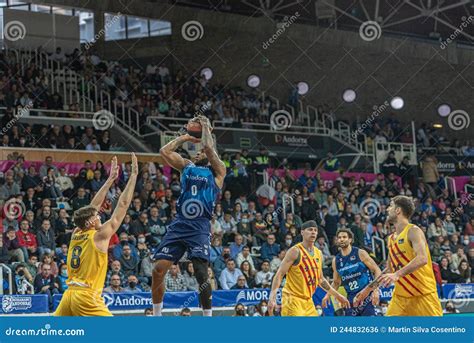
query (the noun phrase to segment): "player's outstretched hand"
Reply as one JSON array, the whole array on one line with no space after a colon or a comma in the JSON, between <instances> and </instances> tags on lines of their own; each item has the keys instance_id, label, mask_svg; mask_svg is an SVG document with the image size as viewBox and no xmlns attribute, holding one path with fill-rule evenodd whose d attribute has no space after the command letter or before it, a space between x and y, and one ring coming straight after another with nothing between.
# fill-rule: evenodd
<instances>
[{"instance_id":1,"label":"player's outstretched hand","mask_svg":"<svg viewBox=\"0 0 474 343\"><path fill-rule=\"evenodd\" d=\"M114 156L111 161L111 167L109 176L109 180L114 181L118 178L119 174L119 167L117 162L117 158L118 157Z\"/></svg>"},{"instance_id":2,"label":"player's outstretched hand","mask_svg":"<svg viewBox=\"0 0 474 343\"><path fill-rule=\"evenodd\" d=\"M353 301L353 306L356 307L360 306L364 301L370 293L370 289L366 287L356 295Z\"/></svg>"},{"instance_id":3,"label":"player's outstretched hand","mask_svg":"<svg viewBox=\"0 0 474 343\"><path fill-rule=\"evenodd\" d=\"M136 155L132 151L132 164L131 173L134 175L138 175L138 163Z\"/></svg>"},{"instance_id":4,"label":"player's outstretched hand","mask_svg":"<svg viewBox=\"0 0 474 343\"><path fill-rule=\"evenodd\" d=\"M323 308L327 308L328 307L330 302L331 302L330 295L327 293L322 300L322 306Z\"/></svg>"},{"instance_id":5,"label":"player's outstretched hand","mask_svg":"<svg viewBox=\"0 0 474 343\"><path fill-rule=\"evenodd\" d=\"M387 287L399 280L399 275L396 273L389 273L381 276L380 275L380 280L381 284L385 287Z\"/></svg>"},{"instance_id":6,"label":"player's outstretched hand","mask_svg":"<svg viewBox=\"0 0 474 343\"><path fill-rule=\"evenodd\" d=\"M372 303L374 306L378 306L380 301L380 294L378 289L375 289L372 293Z\"/></svg>"},{"instance_id":7,"label":"player's outstretched hand","mask_svg":"<svg viewBox=\"0 0 474 343\"><path fill-rule=\"evenodd\" d=\"M268 309L267 309L270 316L273 316L274 309L276 308L276 298L272 297L271 296L268 302Z\"/></svg>"},{"instance_id":8,"label":"player's outstretched hand","mask_svg":"<svg viewBox=\"0 0 474 343\"><path fill-rule=\"evenodd\" d=\"M337 292L336 297L335 295L336 299L342 308L350 308L351 306L351 305L348 299L344 296L338 293Z\"/></svg>"}]
</instances>

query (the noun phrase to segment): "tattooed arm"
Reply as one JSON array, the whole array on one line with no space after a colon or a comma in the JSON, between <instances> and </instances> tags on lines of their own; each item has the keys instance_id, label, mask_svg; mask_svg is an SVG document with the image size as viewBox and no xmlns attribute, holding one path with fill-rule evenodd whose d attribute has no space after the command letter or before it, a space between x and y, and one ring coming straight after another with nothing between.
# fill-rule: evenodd
<instances>
[{"instance_id":1,"label":"tattooed arm","mask_svg":"<svg viewBox=\"0 0 474 343\"><path fill-rule=\"evenodd\" d=\"M350 307L350 303L347 298L342 295L335 290L324 277L324 276L321 275L319 282L319 286L329 294L329 296L334 296L335 298L343 308L348 308Z\"/></svg>"},{"instance_id":2,"label":"tattooed arm","mask_svg":"<svg viewBox=\"0 0 474 343\"><path fill-rule=\"evenodd\" d=\"M226 168L223 162L219 157L214 147L214 141L211 132L211 126L208 118L202 116L198 117L202 127L202 142L205 153L216 175L215 177L215 181L219 188L223 188L224 179L226 175Z\"/></svg>"},{"instance_id":3,"label":"tattooed arm","mask_svg":"<svg viewBox=\"0 0 474 343\"><path fill-rule=\"evenodd\" d=\"M180 171L191 161L185 159L179 155L176 151L181 145L188 141L195 143L201 142L198 138L193 137L188 134L177 137L174 139L160 149L160 155L168 165L177 170Z\"/></svg>"}]
</instances>

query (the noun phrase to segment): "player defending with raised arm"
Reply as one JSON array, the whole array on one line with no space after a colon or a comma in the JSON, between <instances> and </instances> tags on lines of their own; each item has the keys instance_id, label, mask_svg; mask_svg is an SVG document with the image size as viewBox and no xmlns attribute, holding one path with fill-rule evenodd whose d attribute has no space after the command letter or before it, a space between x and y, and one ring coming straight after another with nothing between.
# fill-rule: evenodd
<instances>
[{"instance_id":1,"label":"player defending with raised arm","mask_svg":"<svg viewBox=\"0 0 474 343\"><path fill-rule=\"evenodd\" d=\"M372 279L372 273L376 280L382 273L380 269L374 261L365 250L352 246L353 236L351 230L343 228L336 232L337 243L340 249L340 251L332 261L333 277L332 287L337 290L342 284L353 307L345 309L345 316L375 316L375 307L379 301L379 292L378 287L370 287L370 292L364 296L364 301L359 301L357 296L365 287L369 286ZM327 306L330 299L329 293L322 299L323 307ZM372 296L368 298L367 297L372 292Z\"/></svg>"},{"instance_id":2,"label":"player defending with raised arm","mask_svg":"<svg viewBox=\"0 0 474 343\"><path fill-rule=\"evenodd\" d=\"M108 258L107 254L110 238L119 228L127 212L133 197L138 171L137 157L132 152L132 168L129 180L119 199L116 207L110 219L102 225L99 211L109 189L113 184L118 176L119 170L116 157L112 159L111 173L106 182L97 193L89 205L75 211L73 219L76 226L71 239L67 258L68 278L67 282L68 287L54 315L59 316L113 316L105 305L101 295L105 280L107 270Z\"/></svg>"},{"instance_id":3,"label":"player defending with raised arm","mask_svg":"<svg viewBox=\"0 0 474 343\"><path fill-rule=\"evenodd\" d=\"M390 236L388 242L389 250L388 267L391 272L380 277L380 283L386 287L395 282L395 288L387 312L387 316L442 316L442 310L438 294L429 250L424 233L420 228L410 223L409 220L414 212L415 207L411 198L404 196L397 196L392 199L389 207L387 220L395 226L395 232Z\"/></svg>"},{"instance_id":4,"label":"player defending with raised arm","mask_svg":"<svg viewBox=\"0 0 474 343\"><path fill-rule=\"evenodd\" d=\"M176 217L168 227L165 235L155 255L156 261L152 276L152 295L154 315L161 316L162 312L165 289L164 279L167 272L172 265L180 260L186 251L187 257L192 261L196 278L199 284L199 293L200 303L203 309L204 316L212 316L212 306L211 302L212 292L211 284L208 280L208 266L210 258L210 221L212 217L216 200L220 190L223 186L226 170L224 163L220 160L215 150L209 121L206 117L200 116L193 119L199 121L202 127L202 138L203 150L196 155L191 161L181 157L175 150L187 141L198 143L202 140L186 134L175 139L160 149L160 154L167 164L181 172L181 193L177 203L177 212Z\"/></svg>"},{"instance_id":5,"label":"player defending with raised arm","mask_svg":"<svg viewBox=\"0 0 474 343\"><path fill-rule=\"evenodd\" d=\"M317 312L312 297L318 285L338 300L343 308L350 306L349 301L335 290L324 277L322 271L323 262L321 251L314 246L318 233L317 225L315 221L308 221L302 224L301 233L303 241L290 248L284 258L277 272L274 277L268 305L269 314L272 315L276 304L276 295L283 279L286 275L286 282L282 292L282 316L317 316Z\"/></svg>"}]
</instances>

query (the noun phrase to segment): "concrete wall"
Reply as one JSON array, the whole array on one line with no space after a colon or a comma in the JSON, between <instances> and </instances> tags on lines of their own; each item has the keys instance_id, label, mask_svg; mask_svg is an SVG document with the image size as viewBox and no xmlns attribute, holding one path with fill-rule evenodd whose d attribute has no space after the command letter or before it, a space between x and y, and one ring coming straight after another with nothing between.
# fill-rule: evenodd
<instances>
[{"instance_id":1,"label":"concrete wall","mask_svg":"<svg viewBox=\"0 0 474 343\"><path fill-rule=\"evenodd\" d=\"M149 57L158 55L160 59L166 54L174 59L174 67L190 71L207 66L213 67L215 77L233 86L244 86L248 75L254 73L260 75L262 79L260 90L286 101L293 83L302 80L308 82L311 88L305 100L309 104L315 105L326 103L336 109L336 117L345 119L364 118L371 114L375 105L380 105L398 95L405 99L405 109L396 113L402 121L407 121L415 118L419 121L438 122L447 127L447 120L436 115L437 106L445 102L451 104L453 109L461 109L472 113L474 108L474 49L458 49L455 42L442 49L440 45L403 38L382 37L374 42L364 42L356 32L336 31L294 23L265 49L262 45L278 31L275 25L268 17L256 18L146 2L135 0L125 8L120 1L109 1L96 2L76 1L45 1L49 3L78 5L83 2L85 7L95 9L99 15L104 10L145 16L172 21L172 38L152 38L137 41L113 42L99 41L96 46L110 57L119 57L124 53L119 50L128 51L129 57L145 60ZM181 26L189 20L196 20L204 27L203 38L192 42L182 39ZM341 100L341 94L345 88L357 89L358 97L354 104L346 105ZM474 132L472 123L470 130L455 131L456 137L466 138ZM388 109L380 117L389 113Z\"/></svg>"}]
</instances>

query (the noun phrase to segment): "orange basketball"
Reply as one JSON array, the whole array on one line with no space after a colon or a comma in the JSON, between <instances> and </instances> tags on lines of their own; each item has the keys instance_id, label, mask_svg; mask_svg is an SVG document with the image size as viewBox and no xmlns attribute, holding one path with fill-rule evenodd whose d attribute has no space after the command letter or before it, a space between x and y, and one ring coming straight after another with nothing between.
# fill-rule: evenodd
<instances>
[{"instance_id":1,"label":"orange basketball","mask_svg":"<svg viewBox=\"0 0 474 343\"><path fill-rule=\"evenodd\" d=\"M192 136L197 138L201 138L202 136L202 127L200 123L196 121L190 121L187 125L187 130L188 134Z\"/></svg>"}]
</instances>

